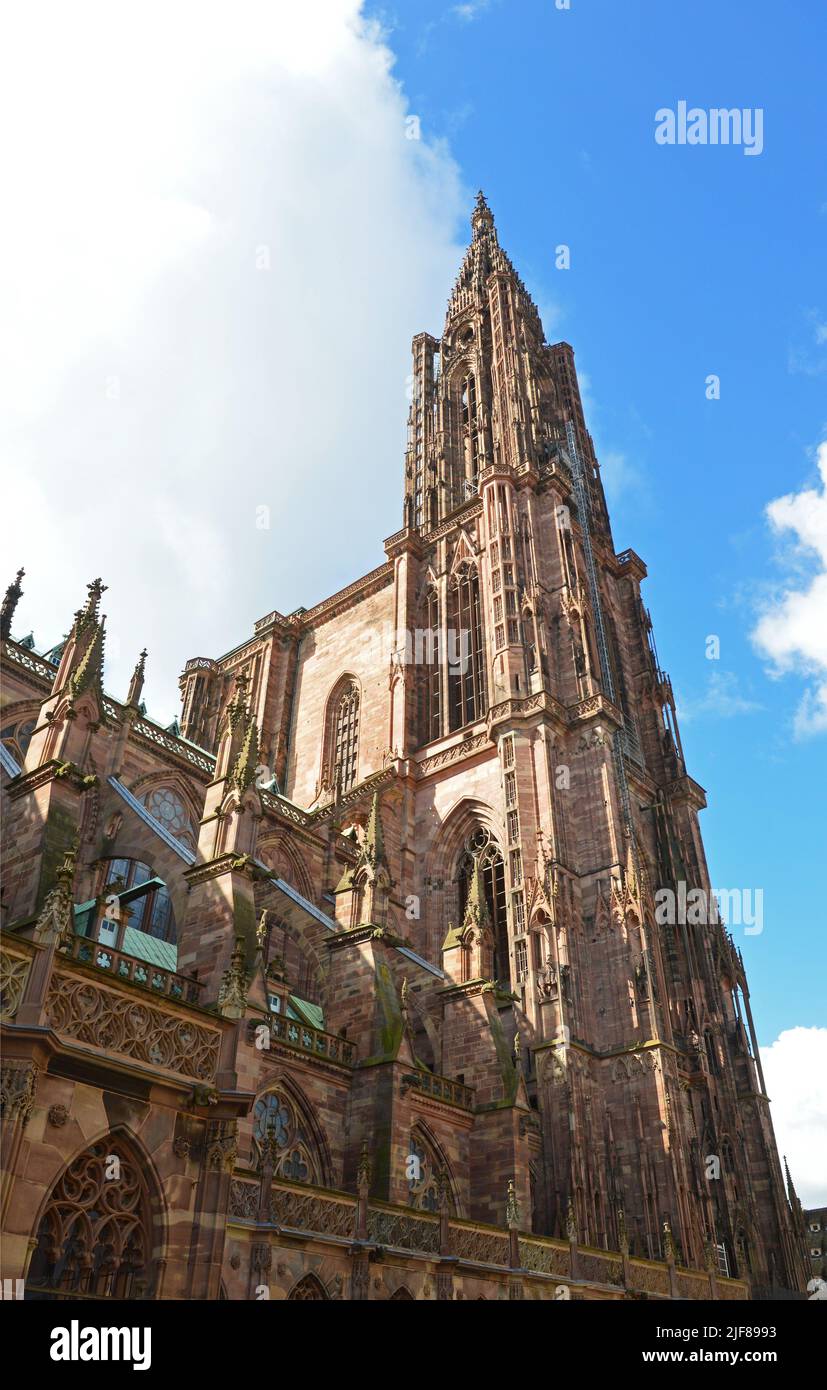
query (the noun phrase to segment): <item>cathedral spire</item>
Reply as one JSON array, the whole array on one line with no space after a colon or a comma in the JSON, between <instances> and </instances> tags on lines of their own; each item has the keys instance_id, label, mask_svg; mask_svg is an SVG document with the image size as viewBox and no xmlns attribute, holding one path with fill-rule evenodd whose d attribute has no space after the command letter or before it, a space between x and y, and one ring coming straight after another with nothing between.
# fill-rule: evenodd
<instances>
[{"instance_id":1,"label":"cathedral spire","mask_svg":"<svg viewBox=\"0 0 827 1390\"><path fill-rule=\"evenodd\" d=\"M17 604L23 592L20 581L26 572L22 567L18 571L14 580L7 589L0 610L0 637L5 640L9 638L11 623Z\"/></svg>"},{"instance_id":2,"label":"cathedral spire","mask_svg":"<svg viewBox=\"0 0 827 1390\"><path fill-rule=\"evenodd\" d=\"M496 236L494 221L493 215L482 190L478 190L475 206L471 216L471 222L473 238L477 239L487 233L492 233Z\"/></svg>"}]
</instances>

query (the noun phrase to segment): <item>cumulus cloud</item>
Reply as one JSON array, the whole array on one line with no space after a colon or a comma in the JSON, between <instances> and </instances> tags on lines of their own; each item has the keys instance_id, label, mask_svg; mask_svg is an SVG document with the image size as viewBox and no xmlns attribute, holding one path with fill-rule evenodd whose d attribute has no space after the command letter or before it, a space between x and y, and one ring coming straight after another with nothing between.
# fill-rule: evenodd
<instances>
[{"instance_id":1,"label":"cumulus cloud","mask_svg":"<svg viewBox=\"0 0 827 1390\"><path fill-rule=\"evenodd\" d=\"M776 676L794 673L811 679L812 683L804 692L794 718L794 733L799 738L827 732L827 444L826 440L817 449L817 464L821 485L777 498L766 507L766 515L773 530L779 537L792 538L791 565L798 562L798 571L767 602L759 621L751 635L758 650L772 661L772 674Z\"/></svg>"},{"instance_id":2,"label":"cumulus cloud","mask_svg":"<svg viewBox=\"0 0 827 1390\"><path fill-rule=\"evenodd\" d=\"M771 1046L759 1049L779 1150L786 1157L798 1195L805 1209L827 1205L827 1027L795 1027L782 1032Z\"/></svg>"},{"instance_id":3,"label":"cumulus cloud","mask_svg":"<svg viewBox=\"0 0 827 1390\"><path fill-rule=\"evenodd\" d=\"M311 605L383 560L380 540L401 525L402 469L411 337L422 328L438 332L463 247L456 230L471 204L448 150L413 123L380 30L362 18L360 0L317 0L310 6L243 0L232 8L199 0L143 4L130 19L101 0L19 6L6 20L0 78L0 119L16 137L7 143L0 271L0 410L9 575L22 563L28 570L14 632L33 630L41 649L63 635L94 574L108 582L107 688L122 696L139 649L149 646L146 696L151 713L168 720L178 711L177 675L188 655L217 655L249 636L257 616Z\"/></svg>"}]
</instances>

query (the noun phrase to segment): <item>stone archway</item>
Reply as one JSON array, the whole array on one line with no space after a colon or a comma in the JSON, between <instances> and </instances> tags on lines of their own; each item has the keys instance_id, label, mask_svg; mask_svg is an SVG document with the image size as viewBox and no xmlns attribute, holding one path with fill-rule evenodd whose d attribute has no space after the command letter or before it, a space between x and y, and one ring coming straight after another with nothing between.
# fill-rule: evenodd
<instances>
[{"instance_id":1,"label":"stone archway","mask_svg":"<svg viewBox=\"0 0 827 1390\"><path fill-rule=\"evenodd\" d=\"M146 1175L148 1163L123 1136L110 1134L92 1144L68 1165L53 1186L38 1226L37 1241L26 1282L26 1299L62 1299L87 1296L112 1299L140 1299L154 1296L153 1248L159 1242L153 1238L157 1220Z\"/></svg>"},{"instance_id":2,"label":"stone archway","mask_svg":"<svg viewBox=\"0 0 827 1390\"><path fill-rule=\"evenodd\" d=\"M301 1301L327 1301L329 1297L319 1279L314 1274L308 1274L303 1277L292 1289L287 1296L288 1300Z\"/></svg>"}]
</instances>

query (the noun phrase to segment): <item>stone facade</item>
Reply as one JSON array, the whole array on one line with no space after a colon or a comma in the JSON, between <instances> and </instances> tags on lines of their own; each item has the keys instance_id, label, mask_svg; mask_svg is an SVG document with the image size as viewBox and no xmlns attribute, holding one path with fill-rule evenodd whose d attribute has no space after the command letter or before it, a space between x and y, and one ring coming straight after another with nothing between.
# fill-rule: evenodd
<instances>
[{"instance_id":1,"label":"stone facade","mask_svg":"<svg viewBox=\"0 0 827 1390\"><path fill-rule=\"evenodd\" d=\"M501 246L482 195L441 338L416 336L402 528L385 543L385 563L313 609L267 614L229 654L185 663L180 724L162 730L141 705L145 652L123 703L103 692L103 585L96 579L63 647L41 654L10 635L23 573L3 602L3 1278L24 1279L29 1297L394 1299L747 1297L772 1287L802 1290L807 1273L800 1205L783 1187L739 951L721 923L659 924L655 893L710 888L698 820L705 796L685 768L670 684L659 665L640 587L647 570L634 551L617 553L568 344L546 345L536 309Z\"/></svg>"}]
</instances>

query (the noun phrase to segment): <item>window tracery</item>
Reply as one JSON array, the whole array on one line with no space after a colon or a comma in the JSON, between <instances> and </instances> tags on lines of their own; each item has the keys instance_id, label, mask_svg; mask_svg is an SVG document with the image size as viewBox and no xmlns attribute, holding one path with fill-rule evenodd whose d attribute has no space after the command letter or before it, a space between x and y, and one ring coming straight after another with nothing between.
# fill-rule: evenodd
<instances>
[{"instance_id":1,"label":"window tracery","mask_svg":"<svg viewBox=\"0 0 827 1390\"><path fill-rule=\"evenodd\" d=\"M479 861L494 941L494 978L508 983L510 976L505 877L503 856L497 843L486 828L479 827L468 839L459 861L457 872L458 898L458 920L462 921L464 915L475 862Z\"/></svg>"},{"instance_id":2,"label":"window tracery","mask_svg":"<svg viewBox=\"0 0 827 1390\"><path fill-rule=\"evenodd\" d=\"M39 1298L59 1297L71 1293L118 1299L141 1297L149 1277L149 1262L152 1246L149 1196L141 1165L135 1161L125 1145L108 1137L89 1148L66 1169L54 1188L38 1230L38 1244L32 1258L27 1286Z\"/></svg>"},{"instance_id":3,"label":"window tracery","mask_svg":"<svg viewBox=\"0 0 827 1390\"><path fill-rule=\"evenodd\" d=\"M356 681L350 681L334 703L331 713L331 725L329 737L331 778L333 788L338 796L350 789L355 783L357 778L360 702L359 690Z\"/></svg>"},{"instance_id":4,"label":"window tracery","mask_svg":"<svg viewBox=\"0 0 827 1390\"><path fill-rule=\"evenodd\" d=\"M273 1171L275 1176L291 1182L318 1183L322 1177L313 1142L308 1135L306 1124L294 1100L280 1088L268 1093L257 1101L254 1110L253 1139L258 1165L262 1162L265 1140L269 1139L274 1162Z\"/></svg>"},{"instance_id":5,"label":"window tracery","mask_svg":"<svg viewBox=\"0 0 827 1390\"><path fill-rule=\"evenodd\" d=\"M476 566L465 562L455 572L449 585L447 613L449 713L451 730L457 729L482 717L485 709L485 685L483 632L479 580Z\"/></svg>"}]
</instances>

